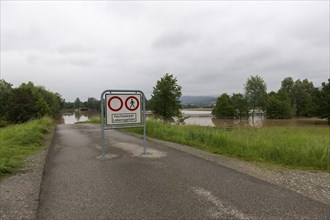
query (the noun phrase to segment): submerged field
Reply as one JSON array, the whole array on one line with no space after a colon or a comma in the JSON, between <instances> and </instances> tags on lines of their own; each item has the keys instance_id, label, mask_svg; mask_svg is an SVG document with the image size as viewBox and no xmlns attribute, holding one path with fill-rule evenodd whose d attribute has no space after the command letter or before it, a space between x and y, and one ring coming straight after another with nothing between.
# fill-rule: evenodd
<instances>
[{"instance_id":1,"label":"submerged field","mask_svg":"<svg viewBox=\"0 0 330 220\"><path fill-rule=\"evenodd\" d=\"M260 128L237 128L226 130L228 129L199 126L167 124L159 121L151 120L147 120L147 136L159 139L178 143L191 146L200 149L214 153L241 158L245 160L262 162L295 168L326 171L330 172L329 143L329 128L301 127L282 127ZM130 131L142 134L142 129L130 129Z\"/></svg>"},{"instance_id":2,"label":"submerged field","mask_svg":"<svg viewBox=\"0 0 330 220\"><path fill-rule=\"evenodd\" d=\"M41 148L44 135L48 132L51 127L53 123L53 120L49 118L41 118L43 119L34 120L27 122L23 124L13 125L0 129L0 178L4 176L12 173L16 170L23 165L25 159L30 155L40 150Z\"/></svg>"}]
</instances>

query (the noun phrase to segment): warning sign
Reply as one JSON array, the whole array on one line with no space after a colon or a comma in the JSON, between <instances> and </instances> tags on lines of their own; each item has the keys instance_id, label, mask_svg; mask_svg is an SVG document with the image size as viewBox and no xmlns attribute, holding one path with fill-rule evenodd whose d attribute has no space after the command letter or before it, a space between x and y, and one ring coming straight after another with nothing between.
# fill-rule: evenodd
<instances>
[{"instance_id":1,"label":"warning sign","mask_svg":"<svg viewBox=\"0 0 330 220\"><path fill-rule=\"evenodd\" d=\"M136 123L137 119L136 118L136 114L129 113L125 113L123 114L112 114L112 122L115 123Z\"/></svg>"},{"instance_id":2,"label":"warning sign","mask_svg":"<svg viewBox=\"0 0 330 220\"><path fill-rule=\"evenodd\" d=\"M106 123L107 125L118 124L130 124L141 123L141 96L140 94L106 94L107 111L106 112Z\"/></svg>"}]
</instances>

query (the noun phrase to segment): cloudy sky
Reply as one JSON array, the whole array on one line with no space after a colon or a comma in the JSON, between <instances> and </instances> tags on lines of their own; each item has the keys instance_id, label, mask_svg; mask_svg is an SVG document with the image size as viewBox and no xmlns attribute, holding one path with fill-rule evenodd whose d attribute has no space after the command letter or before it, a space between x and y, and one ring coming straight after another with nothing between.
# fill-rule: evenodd
<instances>
[{"instance_id":1,"label":"cloudy sky","mask_svg":"<svg viewBox=\"0 0 330 220\"><path fill-rule=\"evenodd\" d=\"M51 91L58 92L68 101L74 101L77 96L84 101L89 97L99 97L104 89L140 89L150 98L154 84L166 73L172 73L178 80L178 84L182 86L183 95L210 95L217 96L223 92L232 93L243 92L243 86L249 76L258 74L267 82L268 92L278 90L283 79L290 76L294 79L308 79L318 86L329 78L329 1L212 1L208 2L196 1L95 1L1 1L1 78L17 87L23 82L33 81L37 85L42 85Z\"/></svg>"}]
</instances>

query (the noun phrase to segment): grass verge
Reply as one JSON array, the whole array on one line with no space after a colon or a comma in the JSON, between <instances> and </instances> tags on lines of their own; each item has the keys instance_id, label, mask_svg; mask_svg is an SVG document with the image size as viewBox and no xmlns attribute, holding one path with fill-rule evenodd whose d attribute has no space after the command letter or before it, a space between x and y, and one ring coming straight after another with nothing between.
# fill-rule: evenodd
<instances>
[{"instance_id":1,"label":"grass verge","mask_svg":"<svg viewBox=\"0 0 330 220\"><path fill-rule=\"evenodd\" d=\"M311 170L330 171L329 144L329 128L289 127L255 128L239 128L231 130L210 127L166 124L158 121L147 120L147 136L190 146L213 153L237 157L249 161L255 161L295 168L306 169ZM142 133L142 129L130 129L130 131L137 133Z\"/></svg>"},{"instance_id":2,"label":"grass verge","mask_svg":"<svg viewBox=\"0 0 330 220\"><path fill-rule=\"evenodd\" d=\"M25 159L30 155L40 150L42 145L44 135L48 133L54 121L50 118L46 117L44 118L30 121L23 124L13 125L0 129L0 178L6 175L14 173L17 169L23 165Z\"/></svg>"},{"instance_id":3,"label":"grass verge","mask_svg":"<svg viewBox=\"0 0 330 220\"><path fill-rule=\"evenodd\" d=\"M317 170L330 172L330 145L329 128L301 127L280 127L258 128L235 128L231 130L203 126L181 125L167 124L160 121L151 120L147 120L147 136L154 138L177 143L186 145L213 153L235 157L249 161L254 161L294 168L309 170ZM134 129L129 129L130 132L142 134L143 129ZM95 118L92 123L100 123L99 119Z\"/></svg>"}]
</instances>

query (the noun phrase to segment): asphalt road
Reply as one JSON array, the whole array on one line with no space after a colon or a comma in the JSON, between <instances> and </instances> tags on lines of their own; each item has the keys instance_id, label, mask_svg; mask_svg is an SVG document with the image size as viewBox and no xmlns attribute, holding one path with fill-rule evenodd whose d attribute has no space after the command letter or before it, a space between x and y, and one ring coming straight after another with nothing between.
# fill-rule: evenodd
<instances>
[{"instance_id":1,"label":"asphalt road","mask_svg":"<svg viewBox=\"0 0 330 220\"><path fill-rule=\"evenodd\" d=\"M113 130L106 131L106 157L103 161L100 157L100 127L93 125L58 125L53 143L50 149L43 179L38 212L38 219L167 219L330 219L329 206L288 190L236 171L213 163L204 159L165 146L158 143L148 142L148 155L143 155L142 139Z\"/></svg>"}]
</instances>

